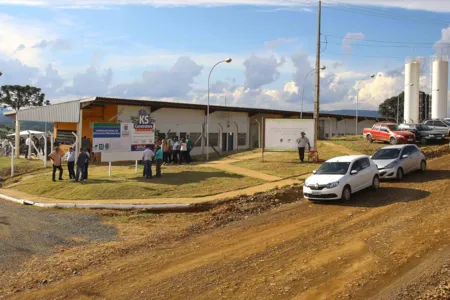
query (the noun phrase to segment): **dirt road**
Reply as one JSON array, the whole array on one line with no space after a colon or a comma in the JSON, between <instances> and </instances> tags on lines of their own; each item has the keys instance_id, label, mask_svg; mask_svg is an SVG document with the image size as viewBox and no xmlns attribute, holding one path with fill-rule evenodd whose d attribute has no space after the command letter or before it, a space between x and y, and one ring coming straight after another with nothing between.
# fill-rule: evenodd
<instances>
[{"instance_id":1,"label":"dirt road","mask_svg":"<svg viewBox=\"0 0 450 300\"><path fill-rule=\"evenodd\" d=\"M303 200L235 222L217 229L156 246L85 271L82 275L35 290L14 295L16 299L210 299L415 299L428 288L429 280L450 258L450 156L445 156L429 163L429 170L425 176L418 173L407 176L403 182L384 183L378 192L366 191L357 194L351 202L314 204Z\"/></svg>"}]
</instances>

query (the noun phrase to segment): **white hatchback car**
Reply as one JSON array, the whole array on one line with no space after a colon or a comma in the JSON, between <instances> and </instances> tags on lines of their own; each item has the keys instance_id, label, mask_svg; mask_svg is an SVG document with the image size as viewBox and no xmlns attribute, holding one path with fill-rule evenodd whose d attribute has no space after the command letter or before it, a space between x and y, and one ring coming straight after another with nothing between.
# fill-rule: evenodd
<instances>
[{"instance_id":1,"label":"white hatchback car","mask_svg":"<svg viewBox=\"0 0 450 300\"><path fill-rule=\"evenodd\" d=\"M344 156L331 159L322 164L318 171L313 171L313 175L306 179L304 184L303 191L305 198L312 201L327 200L343 200L347 201L351 199L352 194L369 187L378 189L380 185L380 180L377 167L373 161L368 156L360 155L355 156Z\"/></svg>"},{"instance_id":2,"label":"white hatchback car","mask_svg":"<svg viewBox=\"0 0 450 300\"><path fill-rule=\"evenodd\" d=\"M379 150L371 157L377 166L380 174L380 178L385 179L390 179L395 178L399 180L402 180L405 174L418 170L425 172L427 167L426 159L424 155L416 145L396 145L394 146L388 146Z\"/></svg>"}]
</instances>

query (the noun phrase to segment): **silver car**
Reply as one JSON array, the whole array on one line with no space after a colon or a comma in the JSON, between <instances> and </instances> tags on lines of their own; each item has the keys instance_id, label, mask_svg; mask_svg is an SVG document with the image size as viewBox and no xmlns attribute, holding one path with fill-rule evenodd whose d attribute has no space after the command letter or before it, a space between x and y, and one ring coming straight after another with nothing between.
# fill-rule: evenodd
<instances>
[{"instance_id":1,"label":"silver car","mask_svg":"<svg viewBox=\"0 0 450 300\"><path fill-rule=\"evenodd\" d=\"M435 131L437 131L446 135L446 136L450 136L450 121L435 119L437 120L428 120L424 122L424 124L430 127Z\"/></svg>"},{"instance_id":2,"label":"silver car","mask_svg":"<svg viewBox=\"0 0 450 300\"><path fill-rule=\"evenodd\" d=\"M379 173L381 179L395 179L402 180L405 174L418 170L425 173L427 166L426 159L424 155L416 145L396 145L385 147L377 151L372 157L372 159L378 167Z\"/></svg>"}]
</instances>

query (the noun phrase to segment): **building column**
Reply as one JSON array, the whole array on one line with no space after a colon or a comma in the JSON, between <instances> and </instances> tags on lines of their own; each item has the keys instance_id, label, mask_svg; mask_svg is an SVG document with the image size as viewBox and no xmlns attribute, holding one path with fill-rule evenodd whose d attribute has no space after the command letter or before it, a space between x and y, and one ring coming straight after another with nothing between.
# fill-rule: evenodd
<instances>
[{"instance_id":1,"label":"building column","mask_svg":"<svg viewBox=\"0 0 450 300\"><path fill-rule=\"evenodd\" d=\"M15 123L15 157L18 158L19 158L20 154L20 122L18 119L18 112L16 112Z\"/></svg>"},{"instance_id":2,"label":"building column","mask_svg":"<svg viewBox=\"0 0 450 300\"><path fill-rule=\"evenodd\" d=\"M77 131L78 139L75 151L76 158L77 157L81 150L81 142L82 138L83 122L83 111L84 110L80 109L79 116L79 120L77 128Z\"/></svg>"}]
</instances>

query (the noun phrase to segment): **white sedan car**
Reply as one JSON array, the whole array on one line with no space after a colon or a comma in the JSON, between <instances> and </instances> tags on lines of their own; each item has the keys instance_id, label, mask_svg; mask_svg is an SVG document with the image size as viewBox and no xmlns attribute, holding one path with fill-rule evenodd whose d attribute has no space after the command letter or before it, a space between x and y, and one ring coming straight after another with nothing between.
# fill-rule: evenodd
<instances>
[{"instance_id":1,"label":"white sedan car","mask_svg":"<svg viewBox=\"0 0 450 300\"><path fill-rule=\"evenodd\" d=\"M387 146L377 151L372 157L372 159L377 166L380 174L380 178L385 179L390 179L394 178L400 180L402 180L405 174L418 170L425 173L427 166L425 156L416 145L396 145L394 146Z\"/></svg>"},{"instance_id":2,"label":"white sedan car","mask_svg":"<svg viewBox=\"0 0 450 300\"><path fill-rule=\"evenodd\" d=\"M313 175L306 179L303 189L304 197L309 200L315 201L324 200L343 200L347 201L351 199L352 194L366 188L371 187L376 190L380 185L380 180L377 167L373 161L368 156L360 155L355 156L346 156L333 158L325 162L317 171L313 171Z\"/></svg>"}]
</instances>

